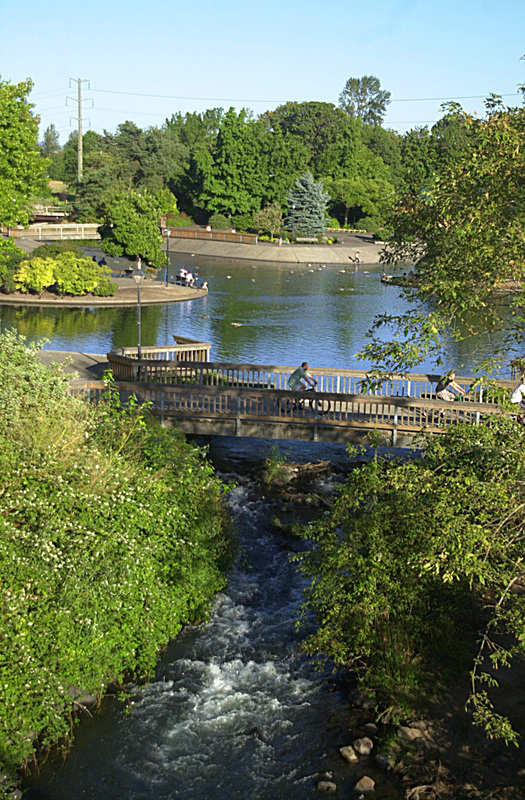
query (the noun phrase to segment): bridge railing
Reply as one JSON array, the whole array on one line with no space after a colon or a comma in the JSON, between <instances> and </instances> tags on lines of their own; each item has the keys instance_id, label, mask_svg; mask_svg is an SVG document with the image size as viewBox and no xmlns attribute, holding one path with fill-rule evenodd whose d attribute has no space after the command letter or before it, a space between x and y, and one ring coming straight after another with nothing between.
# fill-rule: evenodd
<instances>
[{"instance_id":1,"label":"bridge railing","mask_svg":"<svg viewBox=\"0 0 525 800\"><path fill-rule=\"evenodd\" d=\"M273 424L277 423L344 430L358 429L364 431L373 429L391 433L394 446L398 433L416 433L424 429L438 433L459 422L477 425L488 421L492 415L502 413L497 406L474 402L448 403L405 396L393 397L325 392L317 393L314 398L329 402L330 409L322 415L310 405L304 393L287 390L188 384L162 385L155 383L119 383L118 388L122 403L133 395L141 402L149 402L154 414L164 419L190 420L204 422L211 422L228 419L237 424L236 431L239 432L241 423ZM101 398L103 391L101 383L74 381L71 385L72 393L86 396L94 402ZM294 407L294 401L305 401L303 407Z\"/></svg>"},{"instance_id":2,"label":"bridge railing","mask_svg":"<svg viewBox=\"0 0 525 800\"><path fill-rule=\"evenodd\" d=\"M287 389L289 377L296 366L246 364L229 362L211 362L207 360L210 345L206 343L194 343L188 346L182 345L172 348L142 348L142 358L139 362L136 357L137 348L127 348L117 352L125 354L125 359L112 353L107 355L117 380L139 380L146 383L158 382L168 385L184 384L203 386L234 386L264 389ZM362 370L350 370L330 368L312 368L309 373L318 381L317 390L342 395L364 394L379 397L409 397L421 399L435 399L435 386L442 375L432 374L411 374L404 377L398 376L383 380L372 389L367 388L368 371ZM483 387L477 387L468 393L469 400L488 403L496 402L495 398L487 393ZM473 383L473 378L456 376L456 381L467 391ZM512 381L498 381L501 386L512 387ZM191 349L192 345L201 357L193 359ZM207 348L205 359L203 352Z\"/></svg>"},{"instance_id":3,"label":"bridge railing","mask_svg":"<svg viewBox=\"0 0 525 800\"><path fill-rule=\"evenodd\" d=\"M137 381L174 382L172 376L173 371L182 362L189 362L201 364L208 361L211 344L184 337L177 336L174 345L162 347L141 347L141 360L138 359L138 347L120 348L107 354L109 366L116 381Z\"/></svg>"}]
</instances>

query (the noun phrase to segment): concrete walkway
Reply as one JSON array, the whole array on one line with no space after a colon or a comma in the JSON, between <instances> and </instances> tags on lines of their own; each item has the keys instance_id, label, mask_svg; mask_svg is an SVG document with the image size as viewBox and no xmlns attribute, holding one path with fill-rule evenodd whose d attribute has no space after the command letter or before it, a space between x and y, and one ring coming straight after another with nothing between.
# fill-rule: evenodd
<instances>
[{"instance_id":1,"label":"concrete walkway","mask_svg":"<svg viewBox=\"0 0 525 800\"><path fill-rule=\"evenodd\" d=\"M285 263L346 264L353 263L356 252L359 252L359 261L362 265L379 263L382 244L376 244L370 237L342 234L340 243L331 245L299 245L268 243L249 244L178 238L172 233L169 246L171 255L178 254L215 258L224 258L234 260L246 260L281 264Z\"/></svg>"},{"instance_id":2,"label":"concrete walkway","mask_svg":"<svg viewBox=\"0 0 525 800\"><path fill-rule=\"evenodd\" d=\"M96 354L75 352L57 351L43 349L38 352L38 356L40 360L44 365L49 366L56 363L63 365L65 373L69 374L73 373L77 373L78 379L93 380L101 380L105 371L109 368L109 364L106 354Z\"/></svg>"}]
</instances>

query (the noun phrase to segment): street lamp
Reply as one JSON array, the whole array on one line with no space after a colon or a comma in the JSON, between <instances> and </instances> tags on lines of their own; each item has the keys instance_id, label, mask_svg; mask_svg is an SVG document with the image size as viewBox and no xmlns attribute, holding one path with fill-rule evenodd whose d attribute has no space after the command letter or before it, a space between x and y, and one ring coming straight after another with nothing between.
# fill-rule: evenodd
<instances>
[{"instance_id":1,"label":"street lamp","mask_svg":"<svg viewBox=\"0 0 525 800\"><path fill-rule=\"evenodd\" d=\"M295 204L292 204L291 206L292 214L291 218L292 224L292 241L293 243L294 233L294 212L296 207Z\"/></svg>"},{"instance_id":2,"label":"street lamp","mask_svg":"<svg viewBox=\"0 0 525 800\"><path fill-rule=\"evenodd\" d=\"M165 272L165 287L169 286L168 285L168 278L170 262L169 261L169 238L171 234L171 230L168 228L166 228L165 231L166 240L167 244L167 264Z\"/></svg>"},{"instance_id":3,"label":"street lamp","mask_svg":"<svg viewBox=\"0 0 525 800\"><path fill-rule=\"evenodd\" d=\"M145 272L140 268L133 272L132 276L137 286L137 300L138 304L137 313L138 335L138 359L140 362L142 353L141 350L141 286L146 276Z\"/></svg>"}]
</instances>

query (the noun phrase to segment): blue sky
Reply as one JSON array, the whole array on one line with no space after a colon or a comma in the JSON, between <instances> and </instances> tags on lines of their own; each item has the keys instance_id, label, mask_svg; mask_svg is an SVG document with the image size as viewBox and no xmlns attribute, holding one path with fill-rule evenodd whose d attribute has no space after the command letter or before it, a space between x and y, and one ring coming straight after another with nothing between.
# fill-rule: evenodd
<instances>
[{"instance_id":1,"label":"blue sky","mask_svg":"<svg viewBox=\"0 0 525 800\"><path fill-rule=\"evenodd\" d=\"M76 127L76 84L69 80L82 78L84 129L115 131L118 124L131 119L140 127L159 126L175 112L200 111L216 106L250 108L256 115L287 101L319 100L336 103L348 77L375 75L392 98L384 124L400 132L437 121L443 101L457 99L467 111L484 115L484 98L491 92L503 95L507 106L522 105L516 87L525 81L525 0L359 0L291 0L256 2L252 0L189 0L170 2L134 0L78 4L63 0L48 2L0 0L0 76L12 83L31 77L35 84L31 99L41 117L41 133L51 122L59 129L62 143Z\"/></svg>"}]
</instances>

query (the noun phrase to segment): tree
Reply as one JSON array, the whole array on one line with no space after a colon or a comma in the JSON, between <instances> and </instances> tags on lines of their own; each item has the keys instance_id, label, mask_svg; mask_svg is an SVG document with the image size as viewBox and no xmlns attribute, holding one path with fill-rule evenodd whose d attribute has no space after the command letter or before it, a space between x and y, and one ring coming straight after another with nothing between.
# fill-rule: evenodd
<instances>
[{"instance_id":1,"label":"tree","mask_svg":"<svg viewBox=\"0 0 525 800\"><path fill-rule=\"evenodd\" d=\"M402 463L374 461L353 472L329 514L304 532L314 545L297 557L311 582L306 597L319 626L306 640L306 652L322 654L354 672L358 680L375 691L380 702L394 719L407 718L439 696L440 681L471 686L471 708L475 722L485 727L487 734L514 743L518 740L508 721L491 706L490 687L497 685L497 669L525 656L525 597L520 588L524 580L523 557L525 453L523 427L504 417L494 417L490 426L452 426L440 436L427 435L422 441L425 458Z\"/></svg>"},{"instance_id":2,"label":"tree","mask_svg":"<svg viewBox=\"0 0 525 800\"><path fill-rule=\"evenodd\" d=\"M278 203L272 203L262 209L254 215L253 222L255 228L261 231L269 233L272 239L275 232L281 231L282 223L282 214L281 209Z\"/></svg>"},{"instance_id":3,"label":"tree","mask_svg":"<svg viewBox=\"0 0 525 800\"><path fill-rule=\"evenodd\" d=\"M288 200L288 216L285 221L289 229L293 230L295 234L300 233L308 236L323 235L326 229L326 217L325 213L330 197L323 189L322 183L316 183L311 173L307 172L296 180L294 188L290 190Z\"/></svg>"},{"instance_id":4,"label":"tree","mask_svg":"<svg viewBox=\"0 0 525 800\"><path fill-rule=\"evenodd\" d=\"M199 167L201 171L202 187L199 196L199 204L209 211L223 213L227 216L238 214L252 214L260 208L261 191L266 182L264 172L259 159L260 149L254 123L248 119L247 113L243 108L237 116L235 109L231 108L225 115L218 135L210 151L200 147L196 154L200 159Z\"/></svg>"},{"instance_id":5,"label":"tree","mask_svg":"<svg viewBox=\"0 0 525 800\"><path fill-rule=\"evenodd\" d=\"M390 92L381 90L379 79L373 76L364 76L360 78L349 78L339 97L339 106L350 118L360 118L365 124L376 125L381 125L386 113L386 108L390 101Z\"/></svg>"},{"instance_id":6,"label":"tree","mask_svg":"<svg viewBox=\"0 0 525 800\"><path fill-rule=\"evenodd\" d=\"M38 145L38 122L31 113L33 105L27 102L27 98L32 89L32 82L27 80L15 85L0 80L0 224L10 226L19 224L27 225L29 221L29 201L32 194L41 192L43 187L48 161L42 157Z\"/></svg>"},{"instance_id":7,"label":"tree","mask_svg":"<svg viewBox=\"0 0 525 800\"><path fill-rule=\"evenodd\" d=\"M371 218L376 221L378 227L382 224L387 213L390 209L394 200L394 188L388 181L379 177L375 179L358 176L353 178L325 179L323 183L333 202L342 205L344 209L344 226L348 225L349 210L354 209L353 223L358 224L360 218L365 217Z\"/></svg>"},{"instance_id":8,"label":"tree","mask_svg":"<svg viewBox=\"0 0 525 800\"><path fill-rule=\"evenodd\" d=\"M161 248L162 238L160 230L160 217L176 209L175 199L167 189L154 194L144 190L141 194L133 189L128 192L119 192L106 202L104 223L99 228L102 238L102 245L104 252L112 256L125 256L131 260L138 260L139 264L143 259L151 262L157 267L165 266L166 257Z\"/></svg>"},{"instance_id":9,"label":"tree","mask_svg":"<svg viewBox=\"0 0 525 800\"><path fill-rule=\"evenodd\" d=\"M54 124L50 124L44 132L43 138L40 147L41 152L44 157L50 158L58 153L61 149L59 135L57 130Z\"/></svg>"}]
</instances>

